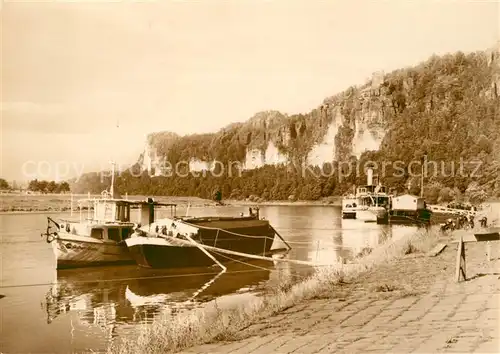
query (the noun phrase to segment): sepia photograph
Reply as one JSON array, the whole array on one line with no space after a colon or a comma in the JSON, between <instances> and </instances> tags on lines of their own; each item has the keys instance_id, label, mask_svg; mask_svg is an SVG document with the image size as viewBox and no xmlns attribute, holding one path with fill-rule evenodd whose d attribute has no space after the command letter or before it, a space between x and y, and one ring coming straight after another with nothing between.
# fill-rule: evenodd
<instances>
[{"instance_id":1,"label":"sepia photograph","mask_svg":"<svg viewBox=\"0 0 500 354\"><path fill-rule=\"evenodd\" d=\"M0 354L45 353L161 354L168 353L314 354L333 353L500 353L500 0L1 0L0 5L0 116L1 130L0 191Z\"/></svg>"}]
</instances>

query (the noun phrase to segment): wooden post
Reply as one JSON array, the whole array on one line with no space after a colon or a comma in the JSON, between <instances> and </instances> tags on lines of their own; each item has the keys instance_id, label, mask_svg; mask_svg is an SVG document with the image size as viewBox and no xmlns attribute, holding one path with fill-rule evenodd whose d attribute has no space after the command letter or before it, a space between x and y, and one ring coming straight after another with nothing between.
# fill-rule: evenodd
<instances>
[{"instance_id":1,"label":"wooden post","mask_svg":"<svg viewBox=\"0 0 500 354\"><path fill-rule=\"evenodd\" d=\"M316 261L315 259L316 263L318 261L318 257L319 251L320 242L318 239L317 243L316 256Z\"/></svg>"},{"instance_id":2,"label":"wooden post","mask_svg":"<svg viewBox=\"0 0 500 354\"><path fill-rule=\"evenodd\" d=\"M456 270L456 281L459 282L463 280L464 282L466 279L466 262L465 249L465 245L463 241L463 237L461 235L458 245L457 251Z\"/></svg>"},{"instance_id":3,"label":"wooden post","mask_svg":"<svg viewBox=\"0 0 500 354\"><path fill-rule=\"evenodd\" d=\"M493 227L486 230L479 232L473 234L474 238L472 239L467 239L466 242L486 242L486 251L487 261L491 261L492 257L491 252L491 241L500 241L500 227ZM466 279L466 266L465 243L462 235L458 241L457 257L456 262L456 281L459 282Z\"/></svg>"}]
</instances>

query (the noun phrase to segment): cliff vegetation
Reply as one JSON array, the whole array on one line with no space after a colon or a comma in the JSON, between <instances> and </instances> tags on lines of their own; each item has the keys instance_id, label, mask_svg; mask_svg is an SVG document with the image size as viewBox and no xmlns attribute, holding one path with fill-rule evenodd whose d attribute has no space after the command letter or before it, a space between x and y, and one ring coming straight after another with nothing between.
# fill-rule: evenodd
<instances>
[{"instance_id":1,"label":"cliff vegetation","mask_svg":"<svg viewBox=\"0 0 500 354\"><path fill-rule=\"evenodd\" d=\"M369 160L374 164L376 174L384 184L400 192L410 187L411 192L418 193L420 189L419 163L425 156L429 165L425 179L425 197L430 202L446 201L465 198L471 201L480 201L489 196L500 197L500 53L497 49L466 54L460 52L431 58L415 67L401 69L387 74L374 75L371 81L359 87L352 87L323 101L321 105L309 113L289 116L276 111L260 112L246 122L232 124L215 133L180 136L170 132L153 133L148 138L147 146L156 152L156 160L150 161L149 172L145 169L146 151L131 170L121 173L116 182L118 188L131 194L194 196L212 198L215 191L220 190L224 198L278 200L294 199L314 200L333 195L340 195L367 181L362 165ZM99 173L84 175L73 187L74 191L98 193L109 185L109 179L101 180ZM165 163L172 167L183 161L200 161L210 166L213 161L219 162L214 171L195 171L187 166L164 170ZM321 144L325 152L313 164L311 154ZM259 164L252 167L247 166L256 151ZM275 148L275 156L283 156L280 160L269 155L270 145ZM163 168L159 176L152 176L151 170ZM361 145L368 140L374 143ZM333 126L332 135L328 133Z\"/></svg>"}]
</instances>

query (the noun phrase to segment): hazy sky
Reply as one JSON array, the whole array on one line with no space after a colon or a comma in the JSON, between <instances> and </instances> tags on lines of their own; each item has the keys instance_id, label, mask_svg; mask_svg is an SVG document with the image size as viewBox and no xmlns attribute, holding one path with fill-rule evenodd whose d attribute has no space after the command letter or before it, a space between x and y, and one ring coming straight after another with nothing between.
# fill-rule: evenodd
<instances>
[{"instance_id":1,"label":"hazy sky","mask_svg":"<svg viewBox=\"0 0 500 354\"><path fill-rule=\"evenodd\" d=\"M35 1L6 0L2 6L2 178L32 178L36 164L40 163L39 178L55 178L56 162L60 169L91 170L105 165L112 158L121 163L134 161L143 147L146 133L167 130L183 134L217 130L230 122L246 120L259 111L273 109L288 113L307 112L321 103L324 98L355 84L362 84L375 71L414 65L435 53L481 50L492 46L499 38L499 3L495 1L311 1L152 1Z\"/></svg>"}]
</instances>

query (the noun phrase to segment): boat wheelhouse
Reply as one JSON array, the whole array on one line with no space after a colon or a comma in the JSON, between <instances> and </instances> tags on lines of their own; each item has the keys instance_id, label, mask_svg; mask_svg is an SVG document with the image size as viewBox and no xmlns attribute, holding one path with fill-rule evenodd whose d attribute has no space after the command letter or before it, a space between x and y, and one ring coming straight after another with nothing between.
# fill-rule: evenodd
<instances>
[{"instance_id":1,"label":"boat wheelhouse","mask_svg":"<svg viewBox=\"0 0 500 354\"><path fill-rule=\"evenodd\" d=\"M56 261L56 269L83 267L110 264L125 264L134 262L128 250L124 241L131 236L138 225L131 220L131 213L133 208L139 207L141 213L148 209L143 206L148 205L148 201L134 201L118 198L112 198L110 193L104 191L99 198L86 198L78 201L80 211L78 220L54 220L48 216L48 224L46 233L41 235L46 237L47 242L51 244ZM167 204L172 207L176 204Z\"/></svg>"},{"instance_id":2,"label":"boat wheelhouse","mask_svg":"<svg viewBox=\"0 0 500 354\"><path fill-rule=\"evenodd\" d=\"M358 199L359 205L356 218L368 222L376 222L378 216L382 215L389 207L391 198L387 192L387 188L382 185L365 185L367 186L357 188L356 198Z\"/></svg>"},{"instance_id":3,"label":"boat wheelhouse","mask_svg":"<svg viewBox=\"0 0 500 354\"><path fill-rule=\"evenodd\" d=\"M350 195L343 198L342 205L342 216L344 219L348 218L352 218L368 222L376 222L378 217L384 213L389 208L391 197L388 193L387 187L379 183L373 183L373 169L367 169L367 184L356 189L354 196Z\"/></svg>"}]
</instances>

